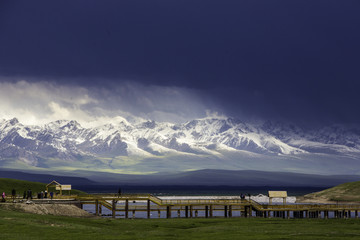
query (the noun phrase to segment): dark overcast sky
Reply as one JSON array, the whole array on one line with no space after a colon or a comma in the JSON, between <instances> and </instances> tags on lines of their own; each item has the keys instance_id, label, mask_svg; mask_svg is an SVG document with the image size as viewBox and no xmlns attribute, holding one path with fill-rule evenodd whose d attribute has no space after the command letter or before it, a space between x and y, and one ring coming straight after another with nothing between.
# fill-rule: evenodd
<instances>
[{"instance_id":1,"label":"dark overcast sky","mask_svg":"<svg viewBox=\"0 0 360 240\"><path fill-rule=\"evenodd\" d=\"M36 81L40 79L50 79L59 83L94 86L120 84L125 80L145 85L155 85L186 88L200 91L223 109L224 113L234 116L260 117L266 119L280 118L308 123L336 122L351 123L360 123L360 93L360 0L247 0L121 0L62 0L56 1L22 0L0 0L0 74L8 79L22 77Z\"/></svg>"}]
</instances>

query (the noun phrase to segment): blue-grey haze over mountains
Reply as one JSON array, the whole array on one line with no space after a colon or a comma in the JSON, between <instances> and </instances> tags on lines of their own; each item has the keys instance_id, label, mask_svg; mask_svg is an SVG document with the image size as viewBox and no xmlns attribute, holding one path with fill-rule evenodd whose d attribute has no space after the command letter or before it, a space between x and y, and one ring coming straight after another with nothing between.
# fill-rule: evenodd
<instances>
[{"instance_id":1,"label":"blue-grey haze over mountains","mask_svg":"<svg viewBox=\"0 0 360 240\"><path fill-rule=\"evenodd\" d=\"M71 168L105 169L116 172L154 172L158 166L167 166L162 170L185 170L205 168L275 170L329 174L340 172L344 174L360 174L359 153L360 89L360 30L359 1L321 0L310 1L262 0L222 0L179 1L145 0L105 1L91 0L35 1L15 0L0 2L0 166L19 168L33 167L57 169L67 165ZM63 127L71 121L78 127L69 132ZM107 131L101 137L95 134L100 129ZM111 155L104 155L112 147Z\"/></svg>"}]
</instances>

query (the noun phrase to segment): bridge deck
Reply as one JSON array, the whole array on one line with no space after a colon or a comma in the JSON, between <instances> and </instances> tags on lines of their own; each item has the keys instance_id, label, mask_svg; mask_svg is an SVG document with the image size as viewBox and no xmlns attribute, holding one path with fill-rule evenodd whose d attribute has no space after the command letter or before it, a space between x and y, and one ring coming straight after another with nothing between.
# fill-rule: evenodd
<instances>
[{"instance_id":1,"label":"bridge deck","mask_svg":"<svg viewBox=\"0 0 360 240\"><path fill-rule=\"evenodd\" d=\"M192 207L201 206L229 206L241 208L248 207L252 207L252 209L259 211L339 211L337 210L355 211L360 210L360 204L308 204L261 204L253 200L241 199L168 199L164 200L150 194L128 194L124 195L84 195L78 196L75 198L84 204L95 204L96 201L100 201L99 203L109 209L112 209L111 201L121 202L122 201L127 201L131 203L133 201L148 201L152 202L151 208L157 208L155 207L162 209L167 207L167 206L179 208L187 206L194 206ZM129 205L133 209L137 210L143 209L148 206L133 206ZM116 209L122 210L124 208L117 205Z\"/></svg>"}]
</instances>

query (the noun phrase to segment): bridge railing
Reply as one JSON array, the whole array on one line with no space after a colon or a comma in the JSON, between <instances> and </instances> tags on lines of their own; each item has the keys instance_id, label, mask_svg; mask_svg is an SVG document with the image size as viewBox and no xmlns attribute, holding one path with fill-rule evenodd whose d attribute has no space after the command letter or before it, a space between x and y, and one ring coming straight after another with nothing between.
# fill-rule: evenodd
<instances>
[{"instance_id":1,"label":"bridge railing","mask_svg":"<svg viewBox=\"0 0 360 240\"><path fill-rule=\"evenodd\" d=\"M235 199L172 199L170 200L162 200L162 202L161 203L165 205L218 205L230 205L234 204L243 205L248 204L248 202L247 200Z\"/></svg>"}]
</instances>

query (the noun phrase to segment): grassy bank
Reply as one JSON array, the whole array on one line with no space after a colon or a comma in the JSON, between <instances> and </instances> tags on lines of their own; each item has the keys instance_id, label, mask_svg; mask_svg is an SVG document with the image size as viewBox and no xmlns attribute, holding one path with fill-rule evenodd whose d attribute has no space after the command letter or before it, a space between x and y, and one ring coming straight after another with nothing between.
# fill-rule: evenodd
<instances>
[{"instance_id":1,"label":"grassy bank","mask_svg":"<svg viewBox=\"0 0 360 240\"><path fill-rule=\"evenodd\" d=\"M318 192L305 195L304 198L306 200L319 199L329 201L353 202L360 202L360 181L356 181L358 182L353 182L341 184L337 186Z\"/></svg>"},{"instance_id":2,"label":"grassy bank","mask_svg":"<svg viewBox=\"0 0 360 240\"><path fill-rule=\"evenodd\" d=\"M196 219L137 219L133 220L94 218L76 218L45 215L38 215L13 211L6 211L2 209L0 204L0 230L2 239L360 239L360 220L352 219L294 219L290 220L278 219L264 219L258 218L246 219L242 218Z\"/></svg>"},{"instance_id":3,"label":"grassy bank","mask_svg":"<svg viewBox=\"0 0 360 240\"><path fill-rule=\"evenodd\" d=\"M45 191L46 189L46 185L48 184L44 183L34 182L21 180L5 178L0 178L0 193L5 192L7 196L11 196L12 189L16 189L16 194L20 196L23 196L23 192L29 190L27 189L31 189L34 196L37 192ZM71 194L84 194L84 192L77 190L71 190ZM50 188L49 187L49 191L55 191L54 187ZM68 194L68 191L64 191L64 194Z\"/></svg>"}]
</instances>

